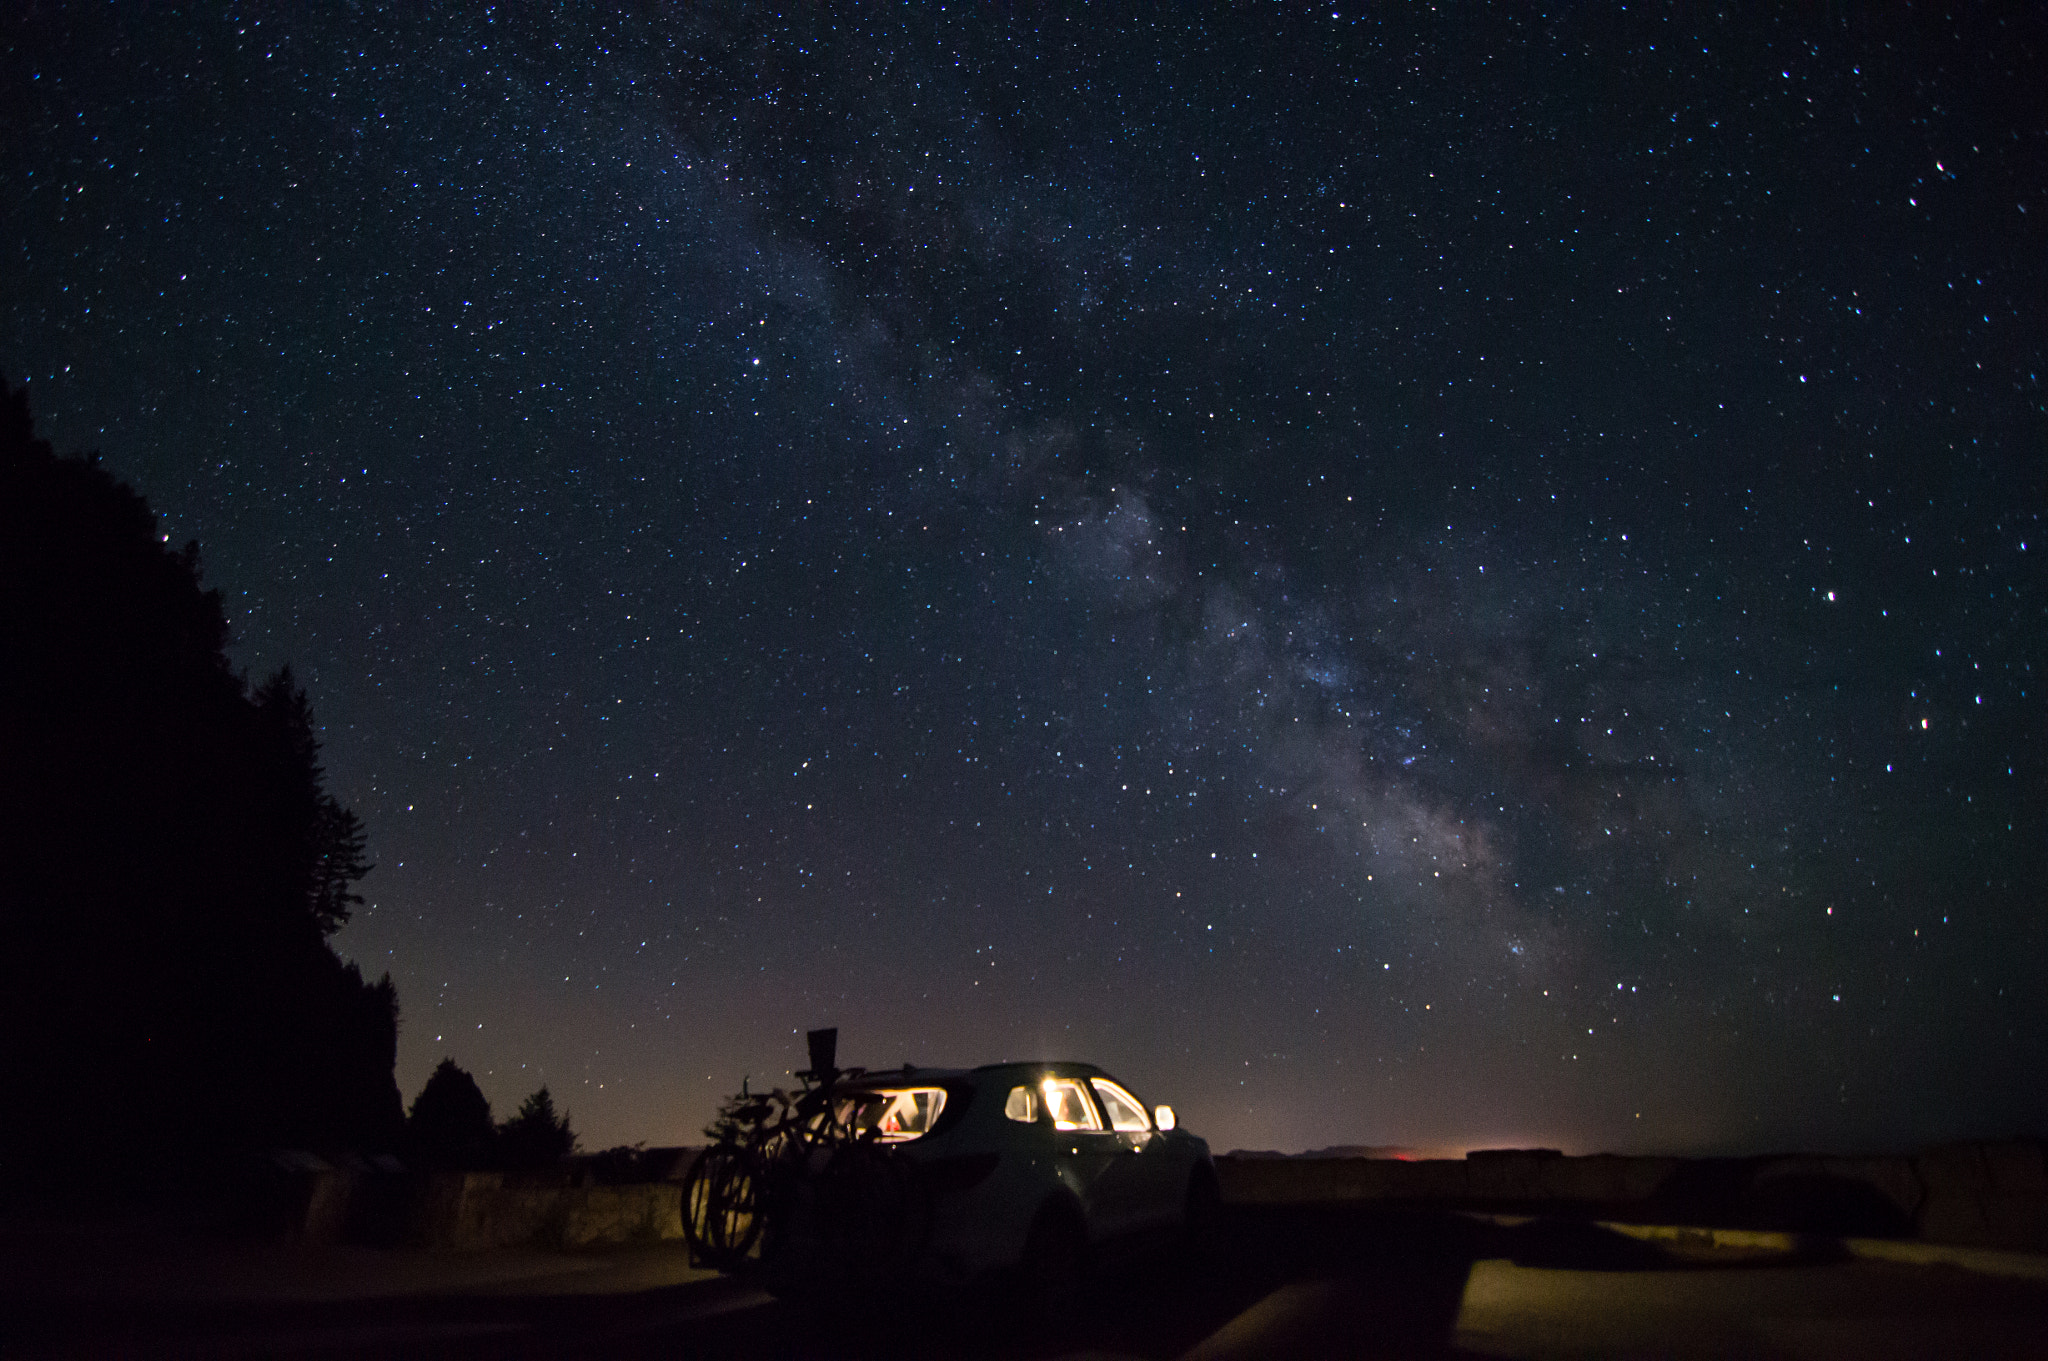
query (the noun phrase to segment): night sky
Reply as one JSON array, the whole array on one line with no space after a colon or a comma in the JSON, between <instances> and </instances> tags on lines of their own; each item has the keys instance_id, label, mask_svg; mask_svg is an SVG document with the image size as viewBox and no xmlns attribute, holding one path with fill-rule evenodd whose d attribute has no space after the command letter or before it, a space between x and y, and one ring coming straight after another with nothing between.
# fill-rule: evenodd
<instances>
[{"instance_id":1,"label":"night sky","mask_svg":"<svg viewBox=\"0 0 2048 1361\"><path fill-rule=\"evenodd\" d=\"M802 1028L839 1024L842 1060L871 1066L1069 1056L1101 1063L1223 1149L1348 1144L1637 1151L1887 1148L2048 1128L2048 618L2048 20L2036 6L1565 7L1254 5L1200 19L1157 7L626 5L46 5L8 6L0 97L0 362L60 449L93 449L151 500L173 545L197 537L252 678L290 661L311 692L332 790L364 819L376 868L337 947L400 988L399 1083L409 1101L443 1055L472 1070L502 1116L545 1081L589 1147L694 1140L720 1096L803 1065Z\"/></svg>"}]
</instances>

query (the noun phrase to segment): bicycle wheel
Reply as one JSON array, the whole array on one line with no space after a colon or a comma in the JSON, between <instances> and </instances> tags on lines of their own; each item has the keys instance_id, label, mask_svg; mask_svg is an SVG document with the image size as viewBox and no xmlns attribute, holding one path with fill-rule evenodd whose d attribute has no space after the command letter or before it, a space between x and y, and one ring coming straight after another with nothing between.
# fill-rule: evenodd
<instances>
[{"instance_id":1,"label":"bicycle wheel","mask_svg":"<svg viewBox=\"0 0 2048 1361\"><path fill-rule=\"evenodd\" d=\"M736 1271L753 1246L761 1230L760 1181L751 1156L742 1146L727 1143L713 1146L699 1156L686 1177L682 1193L685 1236L695 1262L722 1271Z\"/></svg>"}]
</instances>

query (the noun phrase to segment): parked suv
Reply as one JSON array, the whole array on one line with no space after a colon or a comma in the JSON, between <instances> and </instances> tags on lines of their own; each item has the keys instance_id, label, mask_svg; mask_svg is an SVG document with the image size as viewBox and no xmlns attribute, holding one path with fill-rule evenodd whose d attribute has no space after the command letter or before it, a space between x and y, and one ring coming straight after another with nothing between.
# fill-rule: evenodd
<instances>
[{"instance_id":1,"label":"parked suv","mask_svg":"<svg viewBox=\"0 0 2048 1361\"><path fill-rule=\"evenodd\" d=\"M970 1070L908 1068L847 1078L830 1088L860 1139L770 1216L760 1258L773 1284L800 1290L806 1275L843 1265L846 1219L903 1217L902 1203L913 1204L905 1232L887 1235L909 1242L915 1273L962 1279L997 1269L1020 1267L1030 1289L1051 1301L1076 1290L1090 1260L1102 1249L1201 1238L1211 1230L1219 1196L1207 1143L1179 1127L1170 1106L1147 1107L1130 1089L1096 1066L1068 1061L991 1064ZM850 1165L886 1175L838 1176L834 1174ZM872 1245L855 1254L872 1258Z\"/></svg>"}]
</instances>

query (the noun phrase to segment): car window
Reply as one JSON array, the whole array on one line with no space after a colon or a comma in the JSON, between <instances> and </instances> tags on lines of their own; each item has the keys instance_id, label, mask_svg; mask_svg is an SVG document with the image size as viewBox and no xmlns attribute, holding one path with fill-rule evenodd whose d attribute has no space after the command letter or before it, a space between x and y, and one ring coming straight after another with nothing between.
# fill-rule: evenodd
<instances>
[{"instance_id":1,"label":"car window","mask_svg":"<svg viewBox=\"0 0 2048 1361\"><path fill-rule=\"evenodd\" d=\"M1031 1087L1019 1085L1011 1089L1005 1102L1004 1113L1011 1120L1024 1123L1034 1123L1038 1117L1038 1102L1035 1093Z\"/></svg>"},{"instance_id":2,"label":"car window","mask_svg":"<svg viewBox=\"0 0 2048 1361\"><path fill-rule=\"evenodd\" d=\"M930 1131L944 1109L947 1094L942 1087L919 1087L913 1088L876 1090L853 1114L853 1124L857 1132L871 1135L878 1143L907 1142L921 1137Z\"/></svg>"},{"instance_id":3,"label":"car window","mask_svg":"<svg viewBox=\"0 0 2048 1361\"><path fill-rule=\"evenodd\" d=\"M1133 1096L1115 1083L1104 1078L1095 1077L1090 1080L1108 1115L1111 1127L1118 1132L1149 1132L1151 1123L1142 1106Z\"/></svg>"},{"instance_id":4,"label":"car window","mask_svg":"<svg viewBox=\"0 0 2048 1361\"><path fill-rule=\"evenodd\" d=\"M1102 1123L1080 1079L1048 1077L1041 1084L1043 1099L1056 1127L1063 1130L1102 1130Z\"/></svg>"}]
</instances>

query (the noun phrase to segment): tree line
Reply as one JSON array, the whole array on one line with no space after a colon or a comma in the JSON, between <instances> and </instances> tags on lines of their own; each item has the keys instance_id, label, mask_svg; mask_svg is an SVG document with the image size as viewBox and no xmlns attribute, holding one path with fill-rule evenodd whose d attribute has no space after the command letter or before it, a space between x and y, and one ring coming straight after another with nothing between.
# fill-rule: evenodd
<instances>
[{"instance_id":1,"label":"tree line","mask_svg":"<svg viewBox=\"0 0 2048 1361\"><path fill-rule=\"evenodd\" d=\"M470 1075L444 1059L406 1114L394 1079L399 1003L388 973L371 983L329 943L363 899L355 887L371 869L362 822L328 790L311 702L288 666L253 684L232 668L220 592L204 587L197 542L170 548L143 496L105 471L96 455L62 456L36 435L25 390L6 388L0 404L0 1063L16 1101L0 1122L0 1167L48 1175L71 1169L128 1169L137 1183L272 1147L400 1153L414 1167L522 1169L552 1165L575 1151L577 1139L544 1085L500 1123Z\"/></svg>"},{"instance_id":2,"label":"tree line","mask_svg":"<svg viewBox=\"0 0 2048 1361\"><path fill-rule=\"evenodd\" d=\"M399 1000L388 976L369 982L328 943L361 899L354 887L370 869L361 822L327 790L313 711L289 667L253 685L230 666L220 592L204 587L197 543L169 547L143 497L86 456L61 457L35 434L24 390L8 389L0 406L0 1064L16 1100L0 1124L0 1157L13 1168L103 1160L164 1166L255 1147L390 1149L403 1132L394 1075Z\"/></svg>"},{"instance_id":3,"label":"tree line","mask_svg":"<svg viewBox=\"0 0 2048 1361\"><path fill-rule=\"evenodd\" d=\"M407 1162L423 1168L524 1170L552 1166L576 1152L577 1142L566 1113L557 1114L550 1091L545 1085L526 1098L512 1118L494 1123L489 1104L472 1076L445 1057L421 1089L408 1114L402 1149Z\"/></svg>"}]
</instances>

